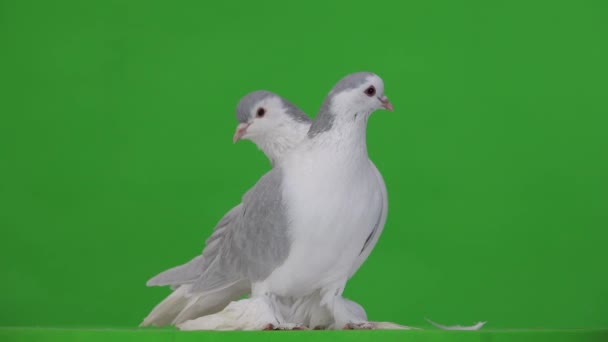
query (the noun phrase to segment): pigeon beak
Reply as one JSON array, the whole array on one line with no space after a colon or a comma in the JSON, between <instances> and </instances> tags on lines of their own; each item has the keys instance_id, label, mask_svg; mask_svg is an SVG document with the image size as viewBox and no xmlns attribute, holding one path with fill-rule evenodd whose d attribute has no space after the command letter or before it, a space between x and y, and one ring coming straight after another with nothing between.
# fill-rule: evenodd
<instances>
[{"instance_id":1,"label":"pigeon beak","mask_svg":"<svg viewBox=\"0 0 608 342\"><path fill-rule=\"evenodd\" d=\"M391 112L393 112L394 109L393 106L386 96L384 96L378 99L382 102L382 107Z\"/></svg>"},{"instance_id":2,"label":"pigeon beak","mask_svg":"<svg viewBox=\"0 0 608 342\"><path fill-rule=\"evenodd\" d=\"M248 123L239 123L236 129L235 133L233 137L233 143L235 143L242 138L250 124Z\"/></svg>"}]
</instances>

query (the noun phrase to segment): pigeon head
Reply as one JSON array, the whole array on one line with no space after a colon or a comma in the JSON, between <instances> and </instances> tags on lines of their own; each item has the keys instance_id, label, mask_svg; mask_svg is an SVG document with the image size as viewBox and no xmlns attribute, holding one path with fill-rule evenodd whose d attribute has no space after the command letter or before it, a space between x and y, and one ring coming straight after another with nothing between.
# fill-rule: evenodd
<instances>
[{"instance_id":1,"label":"pigeon head","mask_svg":"<svg viewBox=\"0 0 608 342\"><path fill-rule=\"evenodd\" d=\"M248 139L259 145L260 140L269 138L278 134L289 134L289 128L297 124L310 122L309 117L296 107L278 95L268 91L261 90L252 92L243 97L239 102L236 109L236 118L239 123L233 138L233 142L243 139Z\"/></svg>"},{"instance_id":2,"label":"pigeon head","mask_svg":"<svg viewBox=\"0 0 608 342\"><path fill-rule=\"evenodd\" d=\"M373 73L365 72L360 72L349 74L338 82L331 91L328 97L331 101L335 109L334 112L355 113L371 113L379 109L393 110L393 106L384 94L384 84L381 78Z\"/></svg>"},{"instance_id":3,"label":"pigeon head","mask_svg":"<svg viewBox=\"0 0 608 342\"><path fill-rule=\"evenodd\" d=\"M242 98L237 105L236 118L239 123L233 138L233 142L243 139L252 141L269 159L274 166L305 137L311 122L308 116L292 104L278 95L268 91L255 91Z\"/></svg>"},{"instance_id":4,"label":"pigeon head","mask_svg":"<svg viewBox=\"0 0 608 342\"><path fill-rule=\"evenodd\" d=\"M365 118L378 109L385 109L393 112L393 106L384 94L384 83L380 77L370 72L358 72L346 76L339 81L332 89L322 104L318 114L308 133L308 137L313 137L323 132L329 131L336 123L343 122L353 122L359 119Z\"/></svg>"}]
</instances>

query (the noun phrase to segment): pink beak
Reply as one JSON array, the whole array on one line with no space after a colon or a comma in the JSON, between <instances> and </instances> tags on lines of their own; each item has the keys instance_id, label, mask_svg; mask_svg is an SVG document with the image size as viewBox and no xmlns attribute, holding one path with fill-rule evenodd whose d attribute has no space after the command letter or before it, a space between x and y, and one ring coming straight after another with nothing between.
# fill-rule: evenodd
<instances>
[{"instance_id":1,"label":"pink beak","mask_svg":"<svg viewBox=\"0 0 608 342\"><path fill-rule=\"evenodd\" d=\"M382 107L391 112L393 112L394 109L393 106L386 96L383 96L380 100L382 104Z\"/></svg>"},{"instance_id":2,"label":"pink beak","mask_svg":"<svg viewBox=\"0 0 608 342\"><path fill-rule=\"evenodd\" d=\"M233 137L233 143L235 143L242 138L242 137L246 132L246 131L250 124L246 123L239 123L237 126L236 131Z\"/></svg>"}]
</instances>

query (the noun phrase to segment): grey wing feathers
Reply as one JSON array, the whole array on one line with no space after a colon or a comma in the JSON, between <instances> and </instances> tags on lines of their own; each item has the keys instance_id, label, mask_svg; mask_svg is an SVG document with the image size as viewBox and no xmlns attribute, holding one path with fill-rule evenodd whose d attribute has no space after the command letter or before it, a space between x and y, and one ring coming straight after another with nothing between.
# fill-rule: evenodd
<instances>
[{"instance_id":1,"label":"grey wing feathers","mask_svg":"<svg viewBox=\"0 0 608 342\"><path fill-rule=\"evenodd\" d=\"M191 282L197 279L196 273L202 269L203 262L203 257L199 255L183 265L177 266L164 271L150 279L146 284L148 286L154 286L179 285Z\"/></svg>"},{"instance_id":2,"label":"grey wing feathers","mask_svg":"<svg viewBox=\"0 0 608 342\"><path fill-rule=\"evenodd\" d=\"M238 220L242 213L243 209L243 205L242 203L229 211L218 223L214 229L214 231L210 237L206 240L206 244L202 254L203 257L207 263L210 263L220 254L221 248L225 240L230 234L229 230ZM203 265L204 268L209 265Z\"/></svg>"},{"instance_id":3,"label":"grey wing feathers","mask_svg":"<svg viewBox=\"0 0 608 342\"><path fill-rule=\"evenodd\" d=\"M235 233L232 240L234 249L241 251L239 255L241 259L241 266L245 265L248 267L240 269L253 281L262 280L269 276L274 270L284 262L288 255L291 244L288 229L287 209L283 200L282 191L282 172L277 168L264 175L252 190L245 194L243 198L244 209L243 218L236 226Z\"/></svg>"},{"instance_id":4,"label":"grey wing feathers","mask_svg":"<svg viewBox=\"0 0 608 342\"><path fill-rule=\"evenodd\" d=\"M261 178L255 186L243 196L243 208L223 240L220 252L201 277L194 284L191 292L204 291L211 291L245 279L251 282L266 279L274 269L282 264L287 257L290 245L290 240L288 235L286 210L282 197L281 185L282 175L280 169L273 169Z\"/></svg>"},{"instance_id":5,"label":"grey wing feathers","mask_svg":"<svg viewBox=\"0 0 608 342\"><path fill-rule=\"evenodd\" d=\"M147 283L148 286L152 286L179 285L196 281L219 254L222 244L229 230L232 223L240 216L243 205L239 204L222 217L214 229L212 235L206 240L205 247L201 255L197 256L187 263L164 271L152 278Z\"/></svg>"}]
</instances>

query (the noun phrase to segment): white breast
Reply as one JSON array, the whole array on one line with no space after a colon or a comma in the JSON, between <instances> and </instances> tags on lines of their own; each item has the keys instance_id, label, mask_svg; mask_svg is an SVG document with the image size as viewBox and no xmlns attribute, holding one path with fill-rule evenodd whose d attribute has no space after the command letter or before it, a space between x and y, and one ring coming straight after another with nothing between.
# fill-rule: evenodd
<instances>
[{"instance_id":1,"label":"white breast","mask_svg":"<svg viewBox=\"0 0 608 342\"><path fill-rule=\"evenodd\" d=\"M374 171L367 158L353 158L331 149L325 149L321 151L305 151L291 161L284 164L284 173L283 195L288 207L288 216L291 222L289 227L292 239L292 243L289 256L283 265L276 269L264 283L265 290L284 296L301 296L340 280L347 280L365 242L381 214L382 203L381 190ZM314 153L314 159L307 154Z\"/></svg>"}]
</instances>

